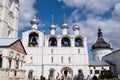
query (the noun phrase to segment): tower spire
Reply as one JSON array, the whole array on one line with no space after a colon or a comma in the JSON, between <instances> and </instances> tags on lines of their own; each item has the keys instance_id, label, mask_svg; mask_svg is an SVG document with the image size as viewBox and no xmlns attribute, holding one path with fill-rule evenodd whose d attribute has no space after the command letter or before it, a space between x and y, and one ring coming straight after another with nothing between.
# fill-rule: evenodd
<instances>
[{"instance_id":1,"label":"tower spire","mask_svg":"<svg viewBox=\"0 0 120 80\"><path fill-rule=\"evenodd\" d=\"M78 16L76 14L74 17L74 21L77 22L78 22Z\"/></svg>"},{"instance_id":2,"label":"tower spire","mask_svg":"<svg viewBox=\"0 0 120 80\"><path fill-rule=\"evenodd\" d=\"M99 25L98 30L98 38L103 37L101 30L101 27Z\"/></svg>"}]
</instances>

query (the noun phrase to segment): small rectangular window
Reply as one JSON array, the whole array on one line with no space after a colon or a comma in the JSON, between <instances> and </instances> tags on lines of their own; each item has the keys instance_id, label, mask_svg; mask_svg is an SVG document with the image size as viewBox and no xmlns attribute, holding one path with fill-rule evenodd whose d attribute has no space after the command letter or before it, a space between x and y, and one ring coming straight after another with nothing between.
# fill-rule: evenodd
<instances>
[{"instance_id":1,"label":"small rectangular window","mask_svg":"<svg viewBox=\"0 0 120 80\"><path fill-rule=\"evenodd\" d=\"M111 67L108 68L111 70Z\"/></svg>"},{"instance_id":2,"label":"small rectangular window","mask_svg":"<svg viewBox=\"0 0 120 80\"><path fill-rule=\"evenodd\" d=\"M95 70L95 74L99 74L99 70Z\"/></svg>"},{"instance_id":3,"label":"small rectangular window","mask_svg":"<svg viewBox=\"0 0 120 80\"><path fill-rule=\"evenodd\" d=\"M61 63L63 63L63 55L61 58Z\"/></svg>"},{"instance_id":4,"label":"small rectangular window","mask_svg":"<svg viewBox=\"0 0 120 80\"><path fill-rule=\"evenodd\" d=\"M90 74L93 74L92 70L90 70Z\"/></svg>"},{"instance_id":5,"label":"small rectangular window","mask_svg":"<svg viewBox=\"0 0 120 80\"><path fill-rule=\"evenodd\" d=\"M33 63L33 57L31 55L30 59L30 63Z\"/></svg>"},{"instance_id":6,"label":"small rectangular window","mask_svg":"<svg viewBox=\"0 0 120 80\"><path fill-rule=\"evenodd\" d=\"M104 69L104 67L101 68Z\"/></svg>"},{"instance_id":7,"label":"small rectangular window","mask_svg":"<svg viewBox=\"0 0 120 80\"><path fill-rule=\"evenodd\" d=\"M51 49L51 53L53 53L53 49Z\"/></svg>"},{"instance_id":8,"label":"small rectangular window","mask_svg":"<svg viewBox=\"0 0 120 80\"><path fill-rule=\"evenodd\" d=\"M71 63L71 57L68 58L69 63Z\"/></svg>"},{"instance_id":9,"label":"small rectangular window","mask_svg":"<svg viewBox=\"0 0 120 80\"><path fill-rule=\"evenodd\" d=\"M53 57L51 57L51 63L53 63Z\"/></svg>"},{"instance_id":10,"label":"small rectangular window","mask_svg":"<svg viewBox=\"0 0 120 80\"><path fill-rule=\"evenodd\" d=\"M78 49L78 53L80 53L80 49Z\"/></svg>"}]
</instances>

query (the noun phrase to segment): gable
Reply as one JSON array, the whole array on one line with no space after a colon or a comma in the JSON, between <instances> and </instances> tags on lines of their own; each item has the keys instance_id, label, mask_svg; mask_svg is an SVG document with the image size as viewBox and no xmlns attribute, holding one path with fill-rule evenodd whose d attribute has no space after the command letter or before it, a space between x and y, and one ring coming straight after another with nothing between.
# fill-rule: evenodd
<instances>
[{"instance_id":1,"label":"gable","mask_svg":"<svg viewBox=\"0 0 120 80\"><path fill-rule=\"evenodd\" d=\"M10 48L14 50L23 54L26 54L26 52L20 40L18 40L15 42L11 45L10 44Z\"/></svg>"}]
</instances>

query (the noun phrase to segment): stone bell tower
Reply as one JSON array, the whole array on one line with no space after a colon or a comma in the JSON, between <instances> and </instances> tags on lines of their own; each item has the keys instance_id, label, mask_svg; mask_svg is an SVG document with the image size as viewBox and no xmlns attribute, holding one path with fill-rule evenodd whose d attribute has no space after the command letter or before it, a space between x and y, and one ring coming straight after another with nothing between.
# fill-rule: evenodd
<instances>
[{"instance_id":1,"label":"stone bell tower","mask_svg":"<svg viewBox=\"0 0 120 80\"><path fill-rule=\"evenodd\" d=\"M18 24L19 10L19 0L0 0L0 38L17 38L18 34Z\"/></svg>"},{"instance_id":2,"label":"stone bell tower","mask_svg":"<svg viewBox=\"0 0 120 80\"><path fill-rule=\"evenodd\" d=\"M101 61L103 56L104 56L112 52L112 48L110 44L104 40L103 35L103 34L100 27L98 29L98 37L96 43L92 45L93 59L96 60Z\"/></svg>"}]
</instances>

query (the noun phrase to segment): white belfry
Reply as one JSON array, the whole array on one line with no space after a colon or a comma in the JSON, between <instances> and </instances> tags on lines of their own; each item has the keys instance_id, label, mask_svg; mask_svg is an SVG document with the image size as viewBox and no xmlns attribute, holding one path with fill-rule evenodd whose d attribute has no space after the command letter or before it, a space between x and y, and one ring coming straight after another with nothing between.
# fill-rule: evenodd
<instances>
[{"instance_id":1,"label":"white belfry","mask_svg":"<svg viewBox=\"0 0 120 80\"><path fill-rule=\"evenodd\" d=\"M26 57L26 62L25 66L27 71L26 72L26 76L32 73L29 72L32 72L33 76L35 76L35 79L40 79L40 75L44 75L47 79L48 77L48 75L53 75L55 78L59 72L60 75L61 74L62 74L68 77L69 75L72 79L78 72L78 69L82 69L85 76L89 75L90 74L89 71L88 53L87 48L87 42L86 37L79 35L75 36L77 35L71 34L67 34L68 25L65 21L62 25L62 31L63 33L58 35L54 33L56 28L54 24L53 26L53 22L52 25L50 27L50 35L46 35L40 30L34 29L23 32L22 41L26 50L27 50L28 55ZM74 28L77 29L79 28ZM76 34L78 34L77 32Z\"/></svg>"}]
</instances>

